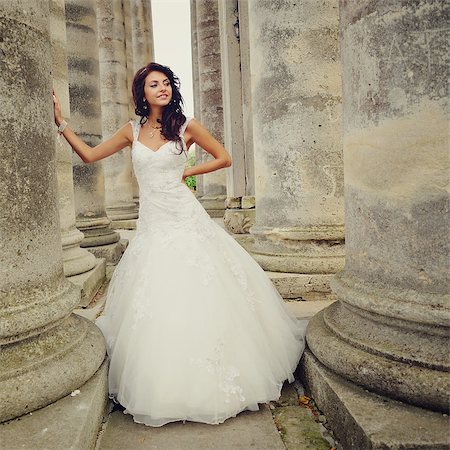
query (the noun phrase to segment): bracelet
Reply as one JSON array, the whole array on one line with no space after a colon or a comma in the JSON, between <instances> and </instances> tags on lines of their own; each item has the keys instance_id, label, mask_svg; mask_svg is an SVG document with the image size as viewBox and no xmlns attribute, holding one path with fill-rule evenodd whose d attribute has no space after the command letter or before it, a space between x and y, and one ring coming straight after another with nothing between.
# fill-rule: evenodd
<instances>
[{"instance_id":1,"label":"bracelet","mask_svg":"<svg viewBox=\"0 0 450 450\"><path fill-rule=\"evenodd\" d=\"M62 134L67 125L68 125L66 121L64 120L63 119L59 126L57 132L58 130L58 133Z\"/></svg>"}]
</instances>

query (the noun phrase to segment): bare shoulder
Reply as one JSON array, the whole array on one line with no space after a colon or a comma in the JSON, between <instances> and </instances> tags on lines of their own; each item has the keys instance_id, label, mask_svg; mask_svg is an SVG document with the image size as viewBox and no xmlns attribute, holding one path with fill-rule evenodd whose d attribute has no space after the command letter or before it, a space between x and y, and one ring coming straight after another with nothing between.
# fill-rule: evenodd
<instances>
[{"instance_id":1,"label":"bare shoulder","mask_svg":"<svg viewBox=\"0 0 450 450\"><path fill-rule=\"evenodd\" d=\"M130 144L133 142L134 138L134 131L133 129L135 121L131 120L130 121L124 124L117 132L121 134L128 140Z\"/></svg>"},{"instance_id":2,"label":"bare shoulder","mask_svg":"<svg viewBox=\"0 0 450 450\"><path fill-rule=\"evenodd\" d=\"M205 130L205 129L201 123L194 117L191 117L188 122L187 126L186 127L186 131L192 132L198 131L202 129Z\"/></svg>"},{"instance_id":3,"label":"bare shoulder","mask_svg":"<svg viewBox=\"0 0 450 450\"><path fill-rule=\"evenodd\" d=\"M184 135L188 148L192 143L197 142L197 139L209 134L209 132L196 118L192 117L189 121L186 127Z\"/></svg>"}]
</instances>

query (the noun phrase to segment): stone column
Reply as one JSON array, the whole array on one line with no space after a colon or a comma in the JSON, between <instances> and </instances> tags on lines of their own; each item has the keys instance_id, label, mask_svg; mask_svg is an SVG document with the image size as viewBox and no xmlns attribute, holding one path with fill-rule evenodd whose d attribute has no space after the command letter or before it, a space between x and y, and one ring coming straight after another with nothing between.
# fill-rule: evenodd
<instances>
[{"instance_id":1,"label":"stone column","mask_svg":"<svg viewBox=\"0 0 450 450\"><path fill-rule=\"evenodd\" d=\"M125 39L126 57L127 85L127 90L129 111L129 115L130 119L135 118L135 107L133 102L132 89L132 83L135 72L134 67L133 59L132 38L131 19L130 14L130 6L128 0L122 0L122 12L124 20ZM134 183L138 181L136 181L133 174L133 193L134 191Z\"/></svg>"},{"instance_id":2,"label":"stone column","mask_svg":"<svg viewBox=\"0 0 450 450\"><path fill-rule=\"evenodd\" d=\"M48 1L31 2L24 4L2 0L0 4L2 15L0 20L1 50L3 62L0 84L1 111L0 116L0 158L0 203L2 211L0 222L0 369L0 422L22 415L51 403L75 390L92 377L104 360L105 353L104 340L99 330L91 322L70 313L79 304L80 290L64 277L58 204L53 103L51 98L52 82L50 72L52 65L49 25L50 10Z\"/></svg>"},{"instance_id":3,"label":"stone column","mask_svg":"<svg viewBox=\"0 0 450 450\"><path fill-rule=\"evenodd\" d=\"M63 250L64 274L74 283L82 287L81 305L88 304L105 278L105 263L104 259L97 260L94 255L79 246L85 236L75 226L75 214L72 157L72 149L64 138L59 138L56 143L57 171L59 198L59 212L61 228L61 235ZM53 86L60 102L63 115L70 122L70 116L66 38L65 13L64 0L55 0L50 3L51 14L50 19L50 31L52 46L52 62Z\"/></svg>"},{"instance_id":4,"label":"stone column","mask_svg":"<svg viewBox=\"0 0 450 450\"><path fill-rule=\"evenodd\" d=\"M245 171L245 194L247 198L243 198L242 209L254 208L255 184L254 161L253 126L253 112L252 105L251 86L249 28L249 0L238 0L239 39L240 65L242 85L242 111L243 123L244 145ZM253 226L254 217L251 222Z\"/></svg>"},{"instance_id":5,"label":"stone column","mask_svg":"<svg viewBox=\"0 0 450 450\"><path fill-rule=\"evenodd\" d=\"M135 71L153 61L154 55L153 34L153 30L151 8L151 2L144 0L129 0L130 4L130 12L132 36L132 49L134 69Z\"/></svg>"},{"instance_id":6,"label":"stone column","mask_svg":"<svg viewBox=\"0 0 450 450\"><path fill-rule=\"evenodd\" d=\"M271 277L284 298L323 299L330 295L329 280L344 265L344 224L342 148L340 124L341 116L341 78L338 39L338 12L336 0L329 0L318 3L311 1L251 1L249 5L250 39L255 161L256 223L250 231L255 240L246 247L264 269L272 272Z\"/></svg>"},{"instance_id":7,"label":"stone column","mask_svg":"<svg viewBox=\"0 0 450 450\"><path fill-rule=\"evenodd\" d=\"M124 20L121 0L97 0L97 15L101 87L102 117L102 130L104 139L111 137L118 129L129 121L129 111L127 87L127 74ZM102 161L105 175L105 198L106 210L114 228L125 228L132 229L136 227L136 219L138 215L133 199L132 184L132 164L130 148L127 147Z\"/></svg>"},{"instance_id":8,"label":"stone column","mask_svg":"<svg viewBox=\"0 0 450 450\"><path fill-rule=\"evenodd\" d=\"M199 120L219 142L224 143L224 128L222 98L222 85L218 4L218 0L197 0L196 6L197 22L197 38L200 96L200 109L201 115ZM203 195L199 200L212 217L223 217L225 209L226 189L226 170L223 169L202 175L203 180ZM202 160L197 162L205 162L214 158L208 153L203 151Z\"/></svg>"},{"instance_id":9,"label":"stone column","mask_svg":"<svg viewBox=\"0 0 450 450\"><path fill-rule=\"evenodd\" d=\"M97 145L102 141L101 110L97 37L97 26L94 0L66 0L66 16L68 51L69 77L69 87L71 111L71 126L81 139L91 146ZM123 250L122 246L116 243L120 240L120 235L111 229L111 220L107 217L105 209L105 194L103 165L102 161L86 164L74 152L73 161L76 212L77 218L77 227L84 233L85 237L81 245L86 247L98 257L105 257L108 262L116 263L119 259Z\"/></svg>"},{"instance_id":10,"label":"stone column","mask_svg":"<svg viewBox=\"0 0 450 450\"><path fill-rule=\"evenodd\" d=\"M136 71L154 60L153 30L151 10L151 2L146 0L123 0L125 20L126 33L130 40L127 39L127 53L128 51L128 43L130 43L130 53L127 60L131 59L133 65L132 70L132 75L128 89L131 93L131 83ZM139 205L139 186L136 178L133 173L133 197L136 204ZM134 106L132 108L134 115Z\"/></svg>"},{"instance_id":11,"label":"stone column","mask_svg":"<svg viewBox=\"0 0 450 450\"><path fill-rule=\"evenodd\" d=\"M194 118L200 119L201 115L200 110L200 93L199 78L198 55L197 21L196 4L196 0L190 0L190 12L191 34L192 67L193 92L194 110ZM197 197L203 196L203 176L196 176L196 189L195 193ZM194 144L195 148L195 157L196 163L201 162L202 154L202 150L198 145Z\"/></svg>"},{"instance_id":12,"label":"stone column","mask_svg":"<svg viewBox=\"0 0 450 450\"><path fill-rule=\"evenodd\" d=\"M408 443L404 448L444 448L450 444L445 417L387 400L380 402L369 391L435 411L448 412L450 388L448 337L450 318L449 310L448 241L449 202L447 189L449 173L448 102L447 80L450 35L443 2L429 1L426 8L420 3L374 3L367 1L341 2L342 64L343 68L345 187L346 209L346 261L344 271L338 274L332 284L338 301L311 320L307 335L308 349L305 360L305 376L316 401L326 414L332 408L325 397L349 380L364 389L351 388L362 398L356 408L351 398L342 399L338 392L332 407L336 412L344 404L339 418L330 411L338 438L344 447L349 440L348 427L359 420L361 407L376 417L383 416L383 421L373 434L368 420L363 420L355 433L359 439L368 439L372 449L373 439L386 442L384 448L398 447L398 437ZM421 418L420 427L407 419L413 413ZM351 417L339 428L336 421L349 413ZM390 430L397 417L403 417L396 427L395 437ZM334 388L329 384L330 376L337 381Z\"/></svg>"},{"instance_id":13,"label":"stone column","mask_svg":"<svg viewBox=\"0 0 450 450\"><path fill-rule=\"evenodd\" d=\"M232 156L233 164L226 172L227 178L227 192L226 209L224 217L225 226L230 232L242 234L248 233L255 220L255 201L252 176L253 168L253 153L252 142L248 140L244 123L244 101L251 101L251 98L244 98L244 85L250 81L247 63L249 54L248 39L248 2L238 2L238 0L218 2L220 33L223 108L224 124L224 136L225 146ZM241 30L245 36L241 42ZM243 22L241 24L241 6Z\"/></svg>"}]
</instances>

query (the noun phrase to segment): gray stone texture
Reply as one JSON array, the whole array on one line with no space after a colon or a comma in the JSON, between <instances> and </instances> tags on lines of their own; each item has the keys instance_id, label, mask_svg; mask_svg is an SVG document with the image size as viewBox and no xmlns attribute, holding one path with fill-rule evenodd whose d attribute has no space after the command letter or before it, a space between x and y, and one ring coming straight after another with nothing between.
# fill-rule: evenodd
<instances>
[{"instance_id":1,"label":"gray stone texture","mask_svg":"<svg viewBox=\"0 0 450 450\"><path fill-rule=\"evenodd\" d=\"M123 0L129 2L129 13L131 21L132 47L133 63L135 71L153 61L154 56L153 33L153 29L151 9L151 2L144 0Z\"/></svg>"},{"instance_id":2,"label":"gray stone texture","mask_svg":"<svg viewBox=\"0 0 450 450\"><path fill-rule=\"evenodd\" d=\"M277 430L272 420L272 416L268 405L261 404L261 411L244 411L234 418L230 418L218 426L186 421L185 424L181 421L167 424L162 427L147 427L140 424L134 423L130 415L125 415L120 411L116 411L111 414L106 427L102 433L97 448L99 450L112 450L123 449L146 450L154 449L163 450L246 450L254 448L268 450L284 450L285 448Z\"/></svg>"},{"instance_id":3,"label":"gray stone texture","mask_svg":"<svg viewBox=\"0 0 450 450\"><path fill-rule=\"evenodd\" d=\"M81 296L79 306L87 306L92 300L105 280L106 276L106 260L103 258L96 258L96 264L93 269L87 272L72 276L68 279L74 284L81 288Z\"/></svg>"},{"instance_id":4,"label":"gray stone texture","mask_svg":"<svg viewBox=\"0 0 450 450\"><path fill-rule=\"evenodd\" d=\"M243 55L244 62L248 61L247 57L249 52L248 39L240 42L240 30L244 29L244 34L248 35L248 21L244 21L248 15L248 3L240 5L243 9L241 18L241 11L238 5L238 0L223 2L218 2L221 56L222 90L224 126L224 138L225 146L231 155L233 162L232 166L226 170L227 208L224 215L224 222L227 229L233 233L249 233L249 228L255 224L255 209L246 209L240 206L230 205L232 199L237 199L254 194L254 168L252 139L249 140L247 123L248 117L244 117L245 101L252 101L248 98L244 98L244 90L250 91L249 87L243 85L249 82L249 74L243 69L248 69L248 65L242 65L241 52L248 54Z\"/></svg>"},{"instance_id":5,"label":"gray stone texture","mask_svg":"<svg viewBox=\"0 0 450 450\"><path fill-rule=\"evenodd\" d=\"M376 393L427 409L448 412L450 388L450 356L448 350L449 310L448 243L442 241L448 230L448 97L446 83L448 72L449 32L445 31L448 15L442 2L434 1L390 4L352 1L341 3L341 24L344 106L344 138L347 256L344 270L331 283L339 301L315 317L308 328L307 340L315 365L321 364L354 383ZM310 390L318 393L317 402L327 403L315 386L323 382L319 377L310 377ZM405 436L416 431L414 422L406 422L397 429ZM448 431L442 426L441 435Z\"/></svg>"},{"instance_id":6,"label":"gray stone texture","mask_svg":"<svg viewBox=\"0 0 450 450\"><path fill-rule=\"evenodd\" d=\"M90 450L94 448L99 428L106 409L108 395L107 376L108 362L105 360L98 370L88 381L72 393L52 404L16 419L0 424L0 447L5 450Z\"/></svg>"},{"instance_id":7,"label":"gray stone texture","mask_svg":"<svg viewBox=\"0 0 450 450\"><path fill-rule=\"evenodd\" d=\"M94 0L66 0L66 20L69 75L69 87L71 114L71 126L75 133L89 145L93 147L99 144L102 139L102 123L100 93L99 66L99 58L97 42L97 25ZM104 175L102 161L86 164L74 153L73 164L76 215L77 227L86 235L81 245L85 247L94 247L117 243L120 237L111 227L111 222L106 215L105 206L105 198Z\"/></svg>"},{"instance_id":8,"label":"gray stone texture","mask_svg":"<svg viewBox=\"0 0 450 450\"><path fill-rule=\"evenodd\" d=\"M254 153L253 130L253 112L251 92L251 80L249 30L249 20L248 16L249 12L248 0L238 0L239 39L240 68L242 84L241 85L242 90L241 95L244 143L245 161L245 183L246 195L254 198L255 192ZM242 208L248 208L244 204Z\"/></svg>"},{"instance_id":9,"label":"gray stone texture","mask_svg":"<svg viewBox=\"0 0 450 450\"><path fill-rule=\"evenodd\" d=\"M194 111L194 118L201 119L200 106L200 96L199 73L198 48L197 25L196 0L190 0L190 14L191 36L191 50L192 72L193 95ZM203 194L203 176L196 176L196 188L195 192L196 196L201 197ZM197 144L193 144L195 151L195 158L197 163L202 161L202 150Z\"/></svg>"},{"instance_id":10,"label":"gray stone texture","mask_svg":"<svg viewBox=\"0 0 450 450\"><path fill-rule=\"evenodd\" d=\"M70 313L79 303L80 291L64 277L58 202L53 105L51 97L52 82L49 69L52 65L51 43L49 29L50 11L48 1L24 2L12 2L2 1L0 18L1 50L8 63L3 65L0 83L0 97L2 101L0 128L1 149L0 184L0 202L2 213L0 224L0 298L2 306L0 314L0 421L11 419L46 405L66 395L89 379L102 363L105 353L104 342L98 328Z\"/></svg>"},{"instance_id":11,"label":"gray stone texture","mask_svg":"<svg viewBox=\"0 0 450 450\"><path fill-rule=\"evenodd\" d=\"M372 393L337 375L325 367L312 355L310 351L306 350L301 363L300 377L308 385L310 394L321 411L325 414L327 421L327 426L331 427L335 437L345 450L383 450L387 449L430 450L446 450L450 447L449 418L445 414L427 410L394 400Z\"/></svg>"},{"instance_id":12,"label":"gray stone texture","mask_svg":"<svg viewBox=\"0 0 450 450\"><path fill-rule=\"evenodd\" d=\"M222 86L223 120L223 134L225 147L231 155L233 162L232 166L226 171L226 192L228 197L241 197L247 194L246 189L246 166L244 136L243 130L242 79L240 67L240 47L235 28L237 18L238 0L230 0L225 2L218 1L218 18L220 37L220 51Z\"/></svg>"},{"instance_id":13,"label":"gray stone texture","mask_svg":"<svg viewBox=\"0 0 450 450\"><path fill-rule=\"evenodd\" d=\"M59 212L61 228L61 236L63 251L64 272L66 277L72 277L85 273L84 277L88 282L96 264L95 256L79 246L85 236L75 227L75 215L74 192L72 162L72 149L63 137L59 137L56 141L57 172L59 203ZM70 113L68 79L66 26L65 21L65 7L64 0L55 0L50 2L50 31L52 50L52 66L53 86L60 102L63 116L70 123Z\"/></svg>"},{"instance_id":14,"label":"gray stone texture","mask_svg":"<svg viewBox=\"0 0 450 450\"><path fill-rule=\"evenodd\" d=\"M200 115L199 120L220 143L224 144L224 122L223 115L222 82L219 25L218 4L217 0L196 0L197 32L197 42L200 100ZM203 194L200 200L206 210L213 210L214 217L223 216L225 208L224 204L226 196L226 171L222 169L213 172L201 175L203 184ZM197 163L206 162L213 159L212 155L203 150L201 161Z\"/></svg>"},{"instance_id":15,"label":"gray stone texture","mask_svg":"<svg viewBox=\"0 0 450 450\"><path fill-rule=\"evenodd\" d=\"M312 277L335 273L343 268L344 258L343 164L340 123L341 115L341 82L339 60L337 1L332 0L320 2L268 1L249 1L249 34L253 120L253 132L255 159L256 224L249 229L254 239L247 248L264 269L269 271L308 274ZM304 293L301 289L296 293L299 297Z\"/></svg>"},{"instance_id":16,"label":"gray stone texture","mask_svg":"<svg viewBox=\"0 0 450 450\"><path fill-rule=\"evenodd\" d=\"M123 0L123 5L125 20L125 28L127 47L127 64L132 63L130 64L131 74L128 70L128 90L130 94L130 103L133 115L134 117L134 105L131 93L132 81L135 73L141 68L154 60L153 30L151 10L151 2L146 0ZM133 172L132 182L133 188L133 198L136 205L139 205L139 188L137 180Z\"/></svg>"},{"instance_id":17,"label":"gray stone texture","mask_svg":"<svg viewBox=\"0 0 450 450\"><path fill-rule=\"evenodd\" d=\"M130 120L129 115L125 37L125 30L122 4L122 0L96 0L98 33L99 58L101 85L102 125L103 140L111 137L116 131ZM127 147L102 161L105 177L105 197L106 211L114 226L114 221L135 219L139 216L136 206L133 200L131 148Z\"/></svg>"}]
</instances>

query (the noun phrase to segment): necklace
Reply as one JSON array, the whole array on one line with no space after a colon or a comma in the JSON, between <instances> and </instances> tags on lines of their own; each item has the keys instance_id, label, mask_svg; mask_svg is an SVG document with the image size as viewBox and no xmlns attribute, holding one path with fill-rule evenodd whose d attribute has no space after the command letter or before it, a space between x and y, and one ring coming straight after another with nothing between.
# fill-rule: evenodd
<instances>
[{"instance_id":1,"label":"necklace","mask_svg":"<svg viewBox=\"0 0 450 450\"><path fill-rule=\"evenodd\" d=\"M150 127L154 129L154 131L151 131L148 136L151 138L153 138L155 136L156 130L160 130L162 129L162 126L156 126L151 123L148 121ZM145 127L148 128L148 126ZM160 132L161 135L161 130Z\"/></svg>"}]
</instances>

